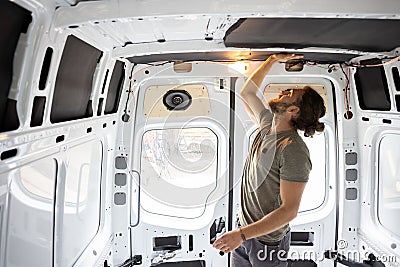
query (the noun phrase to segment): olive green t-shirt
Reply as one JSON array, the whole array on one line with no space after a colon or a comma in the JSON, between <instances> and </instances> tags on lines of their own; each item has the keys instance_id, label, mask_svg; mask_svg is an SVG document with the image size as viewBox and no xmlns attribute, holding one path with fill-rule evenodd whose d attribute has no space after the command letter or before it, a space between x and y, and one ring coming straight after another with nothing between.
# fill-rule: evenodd
<instances>
[{"instance_id":1,"label":"olive green t-shirt","mask_svg":"<svg viewBox=\"0 0 400 267\"><path fill-rule=\"evenodd\" d=\"M241 203L239 211L239 220L242 226L258 221L281 205L280 188L280 179L297 182L307 182L312 167L308 148L296 130L285 131L274 134L269 134L272 123L273 115L267 108L259 114L260 126L256 135L245 163L242 177L241 194ZM257 238L260 242L267 243L277 242L282 239L289 229L289 225L286 225L281 228L266 235Z\"/></svg>"}]
</instances>

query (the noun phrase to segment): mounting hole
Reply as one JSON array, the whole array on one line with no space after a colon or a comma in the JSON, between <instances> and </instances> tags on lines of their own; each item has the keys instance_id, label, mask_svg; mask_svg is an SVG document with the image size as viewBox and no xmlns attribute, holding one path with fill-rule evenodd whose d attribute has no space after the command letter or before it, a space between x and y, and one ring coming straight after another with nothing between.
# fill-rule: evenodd
<instances>
[{"instance_id":1,"label":"mounting hole","mask_svg":"<svg viewBox=\"0 0 400 267\"><path fill-rule=\"evenodd\" d=\"M56 143L57 143L61 142L65 140L65 136L63 135L59 135L61 136L56 137Z\"/></svg>"},{"instance_id":2,"label":"mounting hole","mask_svg":"<svg viewBox=\"0 0 400 267\"><path fill-rule=\"evenodd\" d=\"M346 111L344 115L344 118L348 120L352 119L353 115L354 114L350 111Z\"/></svg>"},{"instance_id":3,"label":"mounting hole","mask_svg":"<svg viewBox=\"0 0 400 267\"><path fill-rule=\"evenodd\" d=\"M0 156L0 160L5 160L13 157L17 155L17 149L13 148L15 149L6 150L8 151L3 151Z\"/></svg>"},{"instance_id":4,"label":"mounting hole","mask_svg":"<svg viewBox=\"0 0 400 267\"><path fill-rule=\"evenodd\" d=\"M394 249L398 246L394 243L392 243L391 246L392 249Z\"/></svg>"},{"instance_id":5,"label":"mounting hole","mask_svg":"<svg viewBox=\"0 0 400 267\"><path fill-rule=\"evenodd\" d=\"M144 74L145 72L145 74L149 74L149 70L145 70Z\"/></svg>"},{"instance_id":6,"label":"mounting hole","mask_svg":"<svg viewBox=\"0 0 400 267\"><path fill-rule=\"evenodd\" d=\"M128 122L130 118L130 116L129 115L125 113L122 117L122 121L124 122Z\"/></svg>"}]
</instances>

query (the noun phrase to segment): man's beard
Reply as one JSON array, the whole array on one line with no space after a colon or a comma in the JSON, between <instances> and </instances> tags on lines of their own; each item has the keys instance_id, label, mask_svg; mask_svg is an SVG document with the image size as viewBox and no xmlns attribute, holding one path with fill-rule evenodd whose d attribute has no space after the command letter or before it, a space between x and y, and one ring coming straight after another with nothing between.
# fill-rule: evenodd
<instances>
[{"instance_id":1,"label":"man's beard","mask_svg":"<svg viewBox=\"0 0 400 267\"><path fill-rule=\"evenodd\" d=\"M293 103L284 103L279 101L281 100L277 99L272 99L268 101L268 103L271 109L272 113L279 115L284 113L287 109L289 107L295 104Z\"/></svg>"}]
</instances>

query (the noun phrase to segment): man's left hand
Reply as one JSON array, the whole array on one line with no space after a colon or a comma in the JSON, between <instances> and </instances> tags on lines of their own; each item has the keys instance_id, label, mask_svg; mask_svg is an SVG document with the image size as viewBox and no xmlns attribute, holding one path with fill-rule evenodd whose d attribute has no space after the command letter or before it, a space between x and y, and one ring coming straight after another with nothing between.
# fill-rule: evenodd
<instances>
[{"instance_id":1,"label":"man's left hand","mask_svg":"<svg viewBox=\"0 0 400 267\"><path fill-rule=\"evenodd\" d=\"M227 253L231 252L237 248L241 245L243 241L241 237L240 231L237 229L226 233L218 238L213 244L214 247L219 250L225 253Z\"/></svg>"}]
</instances>

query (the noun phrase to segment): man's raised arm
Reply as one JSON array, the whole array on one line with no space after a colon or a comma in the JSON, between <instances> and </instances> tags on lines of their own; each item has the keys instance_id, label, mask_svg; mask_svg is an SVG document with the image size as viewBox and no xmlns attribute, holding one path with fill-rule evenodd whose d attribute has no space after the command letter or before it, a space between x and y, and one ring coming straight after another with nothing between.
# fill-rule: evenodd
<instances>
[{"instance_id":1,"label":"man's raised arm","mask_svg":"<svg viewBox=\"0 0 400 267\"><path fill-rule=\"evenodd\" d=\"M258 117L262 111L266 108L263 100L258 97L257 93L265 77L268 73L274 63L279 62L285 62L288 60L301 58L302 56L297 55L293 54L274 54L269 56L267 60L262 63L250 76L245 83L243 87L240 92L242 98L247 112L250 117L254 123L259 124L259 119Z\"/></svg>"}]
</instances>

